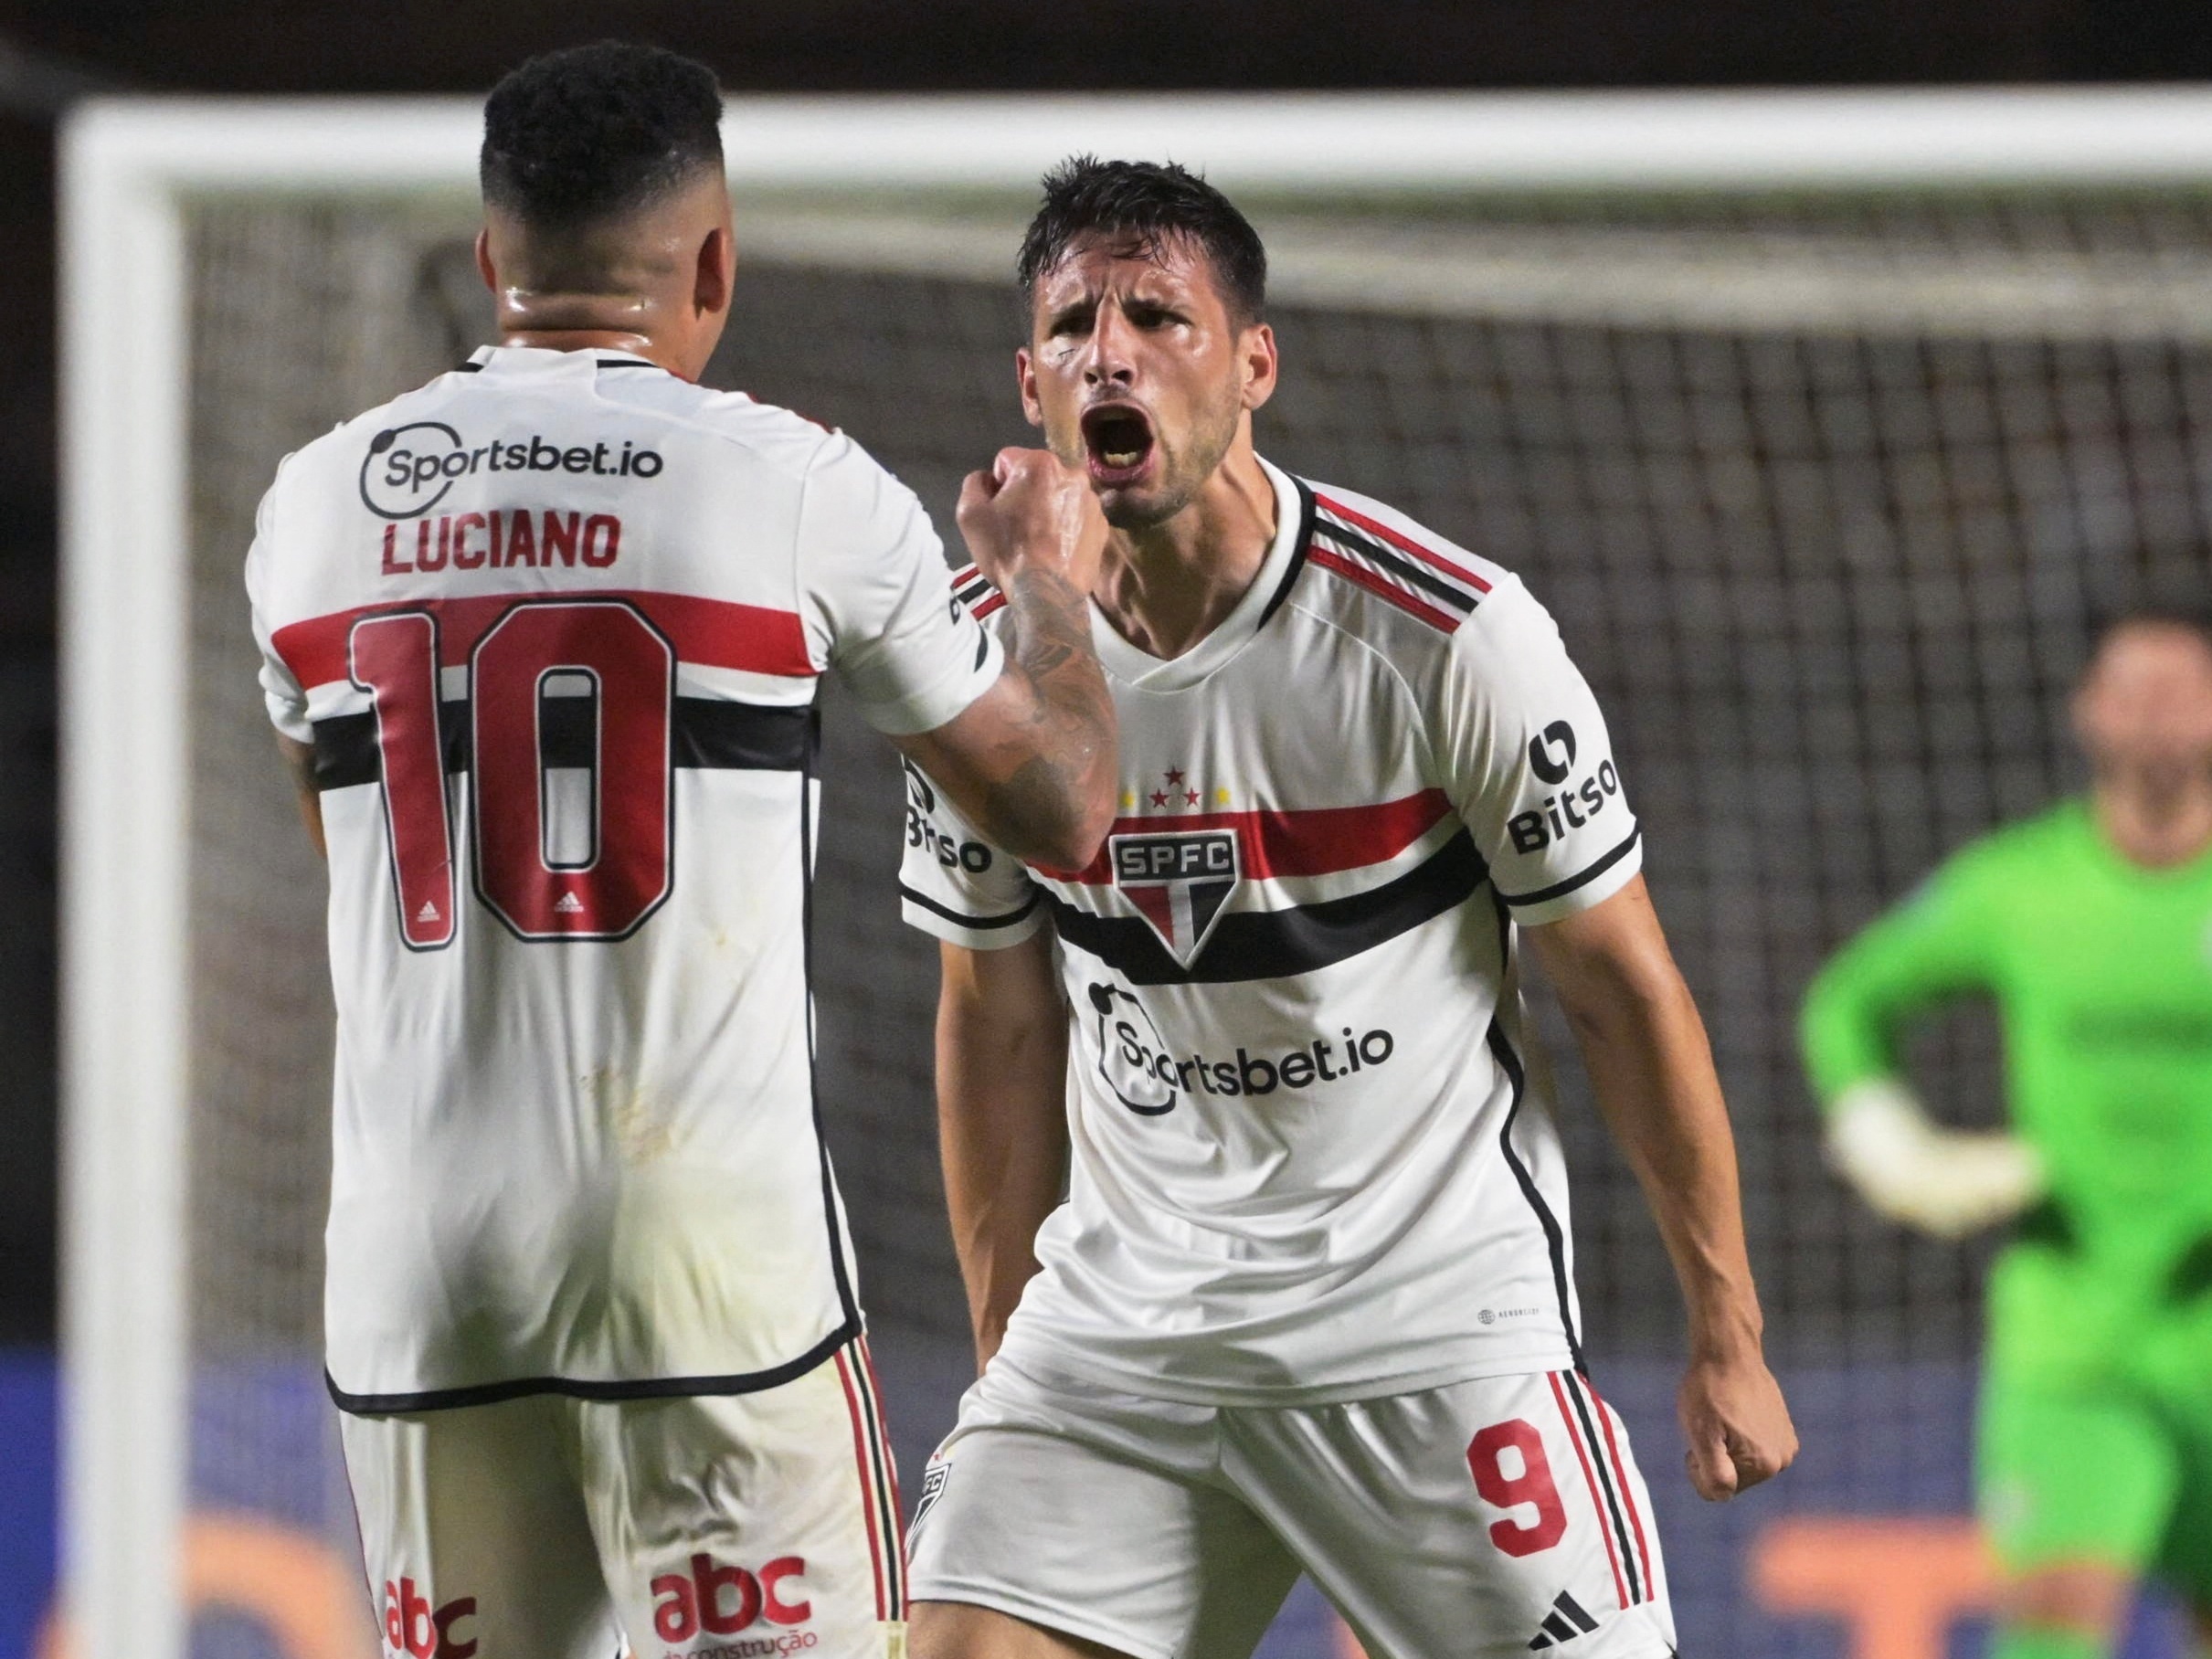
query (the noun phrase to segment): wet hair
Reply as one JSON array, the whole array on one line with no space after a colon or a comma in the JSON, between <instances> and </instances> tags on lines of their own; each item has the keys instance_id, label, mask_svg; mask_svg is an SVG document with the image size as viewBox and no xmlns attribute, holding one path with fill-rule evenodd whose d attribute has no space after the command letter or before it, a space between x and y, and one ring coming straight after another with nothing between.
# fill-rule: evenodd
<instances>
[{"instance_id":1,"label":"wet hair","mask_svg":"<svg viewBox=\"0 0 2212 1659\"><path fill-rule=\"evenodd\" d=\"M1167 241L1185 240L1204 253L1231 320L1241 326L1259 321L1265 308L1266 254L1257 232L1227 197L1200 176L1177 164L1102 160L1088 154L1068 158L1042 177L1043 200L1026 231L1017 259L1017 273L1024 303L1032 302L1038 281L1061 262L1076 238L1094 234L1127 240L1147 253Z\"/></svg>"},{"instance_id":2,"label":"wet hair","mask_svg":"<svg viewBox=\"0 0 2212 1659\"><path fill-rule=\"evenodd\" d=\"M721 171L721 96L714 74L704 64L657 48L611 40L537 56L508 73L487 99L479 173L485 204L536 227L570 228L617 217L654 204L706 168Z\"/></svg>"}]
</instances>

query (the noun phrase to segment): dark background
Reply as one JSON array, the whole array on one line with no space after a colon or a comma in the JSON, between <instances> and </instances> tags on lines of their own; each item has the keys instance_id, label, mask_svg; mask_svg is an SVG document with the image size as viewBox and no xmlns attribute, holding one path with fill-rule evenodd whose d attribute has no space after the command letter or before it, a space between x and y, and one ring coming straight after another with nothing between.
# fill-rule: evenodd
<instances>
[{"instance_id":1,"label":"dark background","mask_svg":"<svg viewBox=\"0 0 2212 1659\"><path fill-rule=\"evenodd\" d=\"M53 1337L55 1245L54 797L55 332L52 160L55 121L73 98L88 92L476 92L528 53L614 34L642 37L703 57L734 92L1353 88L1502 88L2164 80L2212 78L2212 10L2200 0L1455 0L1346 5L1343 0L717 0L717 4L549 0L526 9L437 0L195 4L188 0L0 0L0 312L12 336L0 359L0 1341L47 1343Z\"/></svg>"}]
</instances>

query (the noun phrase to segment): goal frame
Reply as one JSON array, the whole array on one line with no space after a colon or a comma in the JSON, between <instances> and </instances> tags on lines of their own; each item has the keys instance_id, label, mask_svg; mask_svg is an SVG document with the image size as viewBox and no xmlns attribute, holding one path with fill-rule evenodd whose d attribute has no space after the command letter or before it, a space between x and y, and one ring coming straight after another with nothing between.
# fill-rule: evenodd
<instances>
[{"instance_id":1,"label":"goal frame","mask_svg":"<svg viewBox=\"0 0 2212 1659\"><path fill-rule=\"evenodd\" d=\"M181 1563L188 1450L185 1118L188 1104L188 298L185 211L197 198L472 195L482 105L473 99L273 100L143 98L90 100L69 114L59 148L61 347L61 1015L64 1602L79 1659L182 1659L186 1628ZM723 131L743 247L745 192L1021 193L1055 160L1077 151L1162 156L1199 165L1233 192L1749 193L2212 185L2212 89L2102 89L1813 93L1263 94L1188 97L732 98Z\"/></svg>"}]
</instances>

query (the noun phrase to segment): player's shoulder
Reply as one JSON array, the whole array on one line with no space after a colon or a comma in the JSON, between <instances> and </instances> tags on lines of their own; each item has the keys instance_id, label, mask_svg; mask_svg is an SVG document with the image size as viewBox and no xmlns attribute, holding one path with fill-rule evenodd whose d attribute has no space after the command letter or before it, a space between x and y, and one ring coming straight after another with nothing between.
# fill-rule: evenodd
<instances>
[{"instance_id":1,"label":"player's shoulder","mask_svg":"<svg viewBox=\"0 0 2212 1659\"><path fill-rule=\"evenodd\" d=\"M415 434L423 438L422 448L468 450L482 422L508 418L499 411L503 396L532 399L531 417L542 419L553 411L534 401L549 395L588 426L596 417L650 428L656 449L689 439L725 452L736 449L759 467L797 480L850 455L874 468L845 434L820 421L737 391L714 388L684 379L640 357L599 355L583 363L549 365L534 360L555 354L513 354L487 349L467 362L346 421L298 451L296 458L312 473L326 460L343 458L353 467ZM509 375L508 354L525 357L523 372Z\"/></svg>"},{"instance_id":2,"label":"player's shoulder","mask_svg":"<svg viewBox=\"0 0 2212 1659\"><path fill-rule=\"evenodd\" d=\"M1304 556L1295 596L1301 610L1366 640L1394 659L1444 661L1475 634L1551 624L1514 573L1381 500L1336 484L1301 479L1298 482L1307 519L1304 531Z\"/></svg>"},{"instance_id":3,"label":"player's shoulder","mask_svg":"<svg viewBox=\"0 0 2212 1659\"><path fill-rule=\"evenodd\" d=\"M2009 879L2019 875L2041 883L2093 844L2096 832L2086 801L2069 797L2028 817L2001 825L1961 847L1945 861L1943 871L1953 880Z\"/></svg>"},{"instance_id":4,"label":"player's shoulder","mask_svg":"<svg viewBox=\"0 0 2212 1659\"><path fill-rule=\"evenodd\" d=\"M278 465L276 488L317 481L331 472L367 474L376 458L386 454L418 429L428 436L438 423L439 407L461 371L447 372L340 422L284 457Z\"/></svg>"},{"instance_id":5,"label":"player's shoulder","mask_svg":"<svg viewBox=\"0 0 2212 1659\"><path fill-rule=\"evenodd\" d=\"M1954 849L1923 878L1903 903L1908 910L1933 907L1951 914L1992 914L2012 905L2023 891L2048 891L2066 883L2069 872L2080 869L2082 854L2092 846L2096 833L2085 801L2069 798L2028 817L2000 825Z\"/></svg>"},{"instance_id":6,"label":"player's shoulder","mask_svg":"<svg viewBox=\"0 0 2212 1659\"><path fill-rule=\"evenodd\" d=\"M663 372L622 375L601 375L598 390L602 400L613 407L657 417L705 440L746 449L769 466L800 476L860 448L840 429L797 411L757 398L745 391L705 386Z\"/></svg>"}]
</instances>

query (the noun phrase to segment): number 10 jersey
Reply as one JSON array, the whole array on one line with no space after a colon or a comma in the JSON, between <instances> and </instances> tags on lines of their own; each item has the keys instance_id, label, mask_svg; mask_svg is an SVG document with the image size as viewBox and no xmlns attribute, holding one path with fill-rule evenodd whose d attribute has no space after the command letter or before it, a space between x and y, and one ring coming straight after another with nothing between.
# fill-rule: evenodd
<instances>
[{"instance_id":1,"label":"number 10 jersey","mask_svg":"<svg viewBox=\"0 0 2212 1659\"><path fill-rule=\"evenodd\" d=\"M501 348L321 438L285 461L262 504L246 572L270 712L281 733L311 746L331 866L330 946L338 1022L325 1316L332 1393L346 1410L386 1413L556 1391L593 1398L751 1390L799 1376L859 1332L851 1250L816 1117L805 935L815 682L835 667L873 724L892 734L936 728L967 707L1000 672L1000 649L946 593L943 554L916 501L846 438L740 396L705 391L625 354Z\"/></svg>"}]
</instances>

